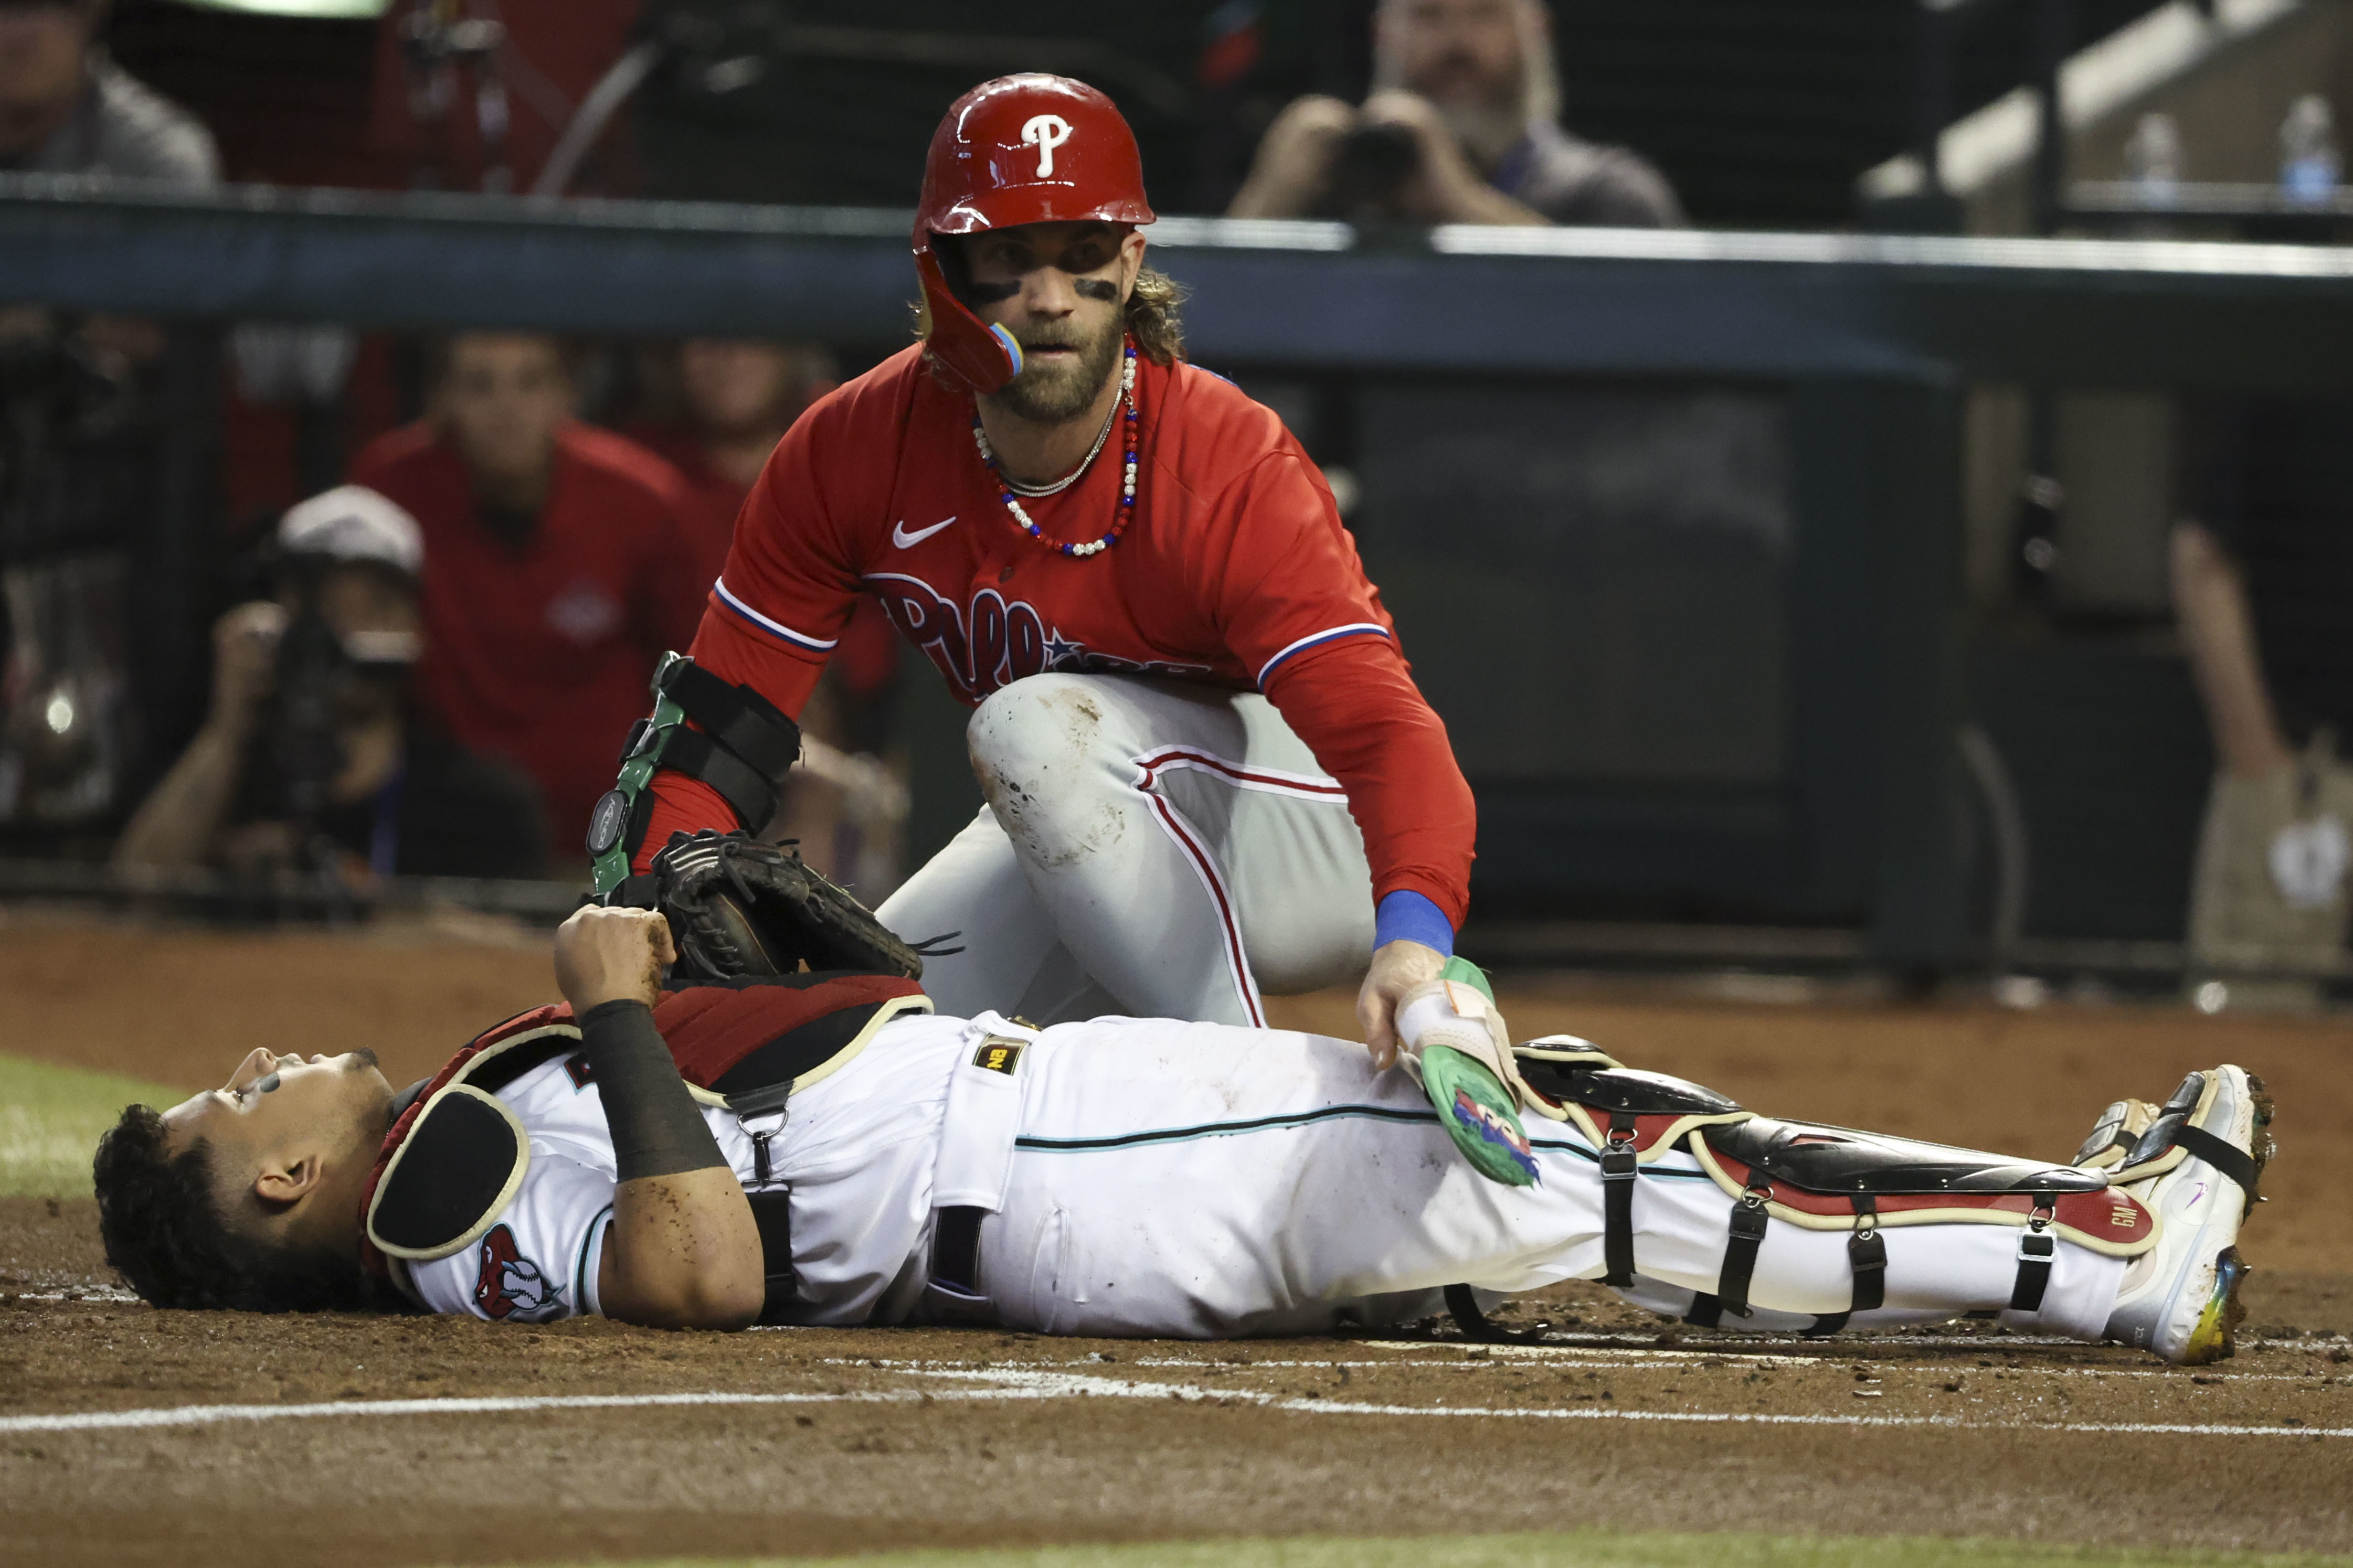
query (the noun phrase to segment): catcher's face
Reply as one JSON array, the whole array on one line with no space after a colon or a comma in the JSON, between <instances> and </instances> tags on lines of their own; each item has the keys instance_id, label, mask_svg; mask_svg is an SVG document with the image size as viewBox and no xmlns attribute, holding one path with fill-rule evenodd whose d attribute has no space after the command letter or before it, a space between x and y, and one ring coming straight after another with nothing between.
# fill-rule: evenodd
<instances>
[{"instance_id":1,"label":"catcher's face","mask_svg":"<svg viewBox=\"0 0 2353 1568\"><path fill-rule=\"evenodd\" d=\"M231 1189L249 1191L269 1218L355 1213L357 1186L370 1170L389 1122L392 1091L370 1050L307 1058L257 1049L245 1057L223 1086L192 1097L163 1114L174 1153L200 1139L209 1146L227 1196Z\"/></svg>"}]
</instances>

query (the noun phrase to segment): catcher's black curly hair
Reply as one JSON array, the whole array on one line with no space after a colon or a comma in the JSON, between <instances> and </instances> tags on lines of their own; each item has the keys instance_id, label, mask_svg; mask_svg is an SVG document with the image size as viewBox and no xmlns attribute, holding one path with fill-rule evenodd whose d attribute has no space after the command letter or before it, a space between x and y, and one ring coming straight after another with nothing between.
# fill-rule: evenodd
<instances>
[{"instance_id":1,"label":"catcher's black curly hair","mask_svg":"<svg viewBox=\"0 0 2353 1568\"><path fill-rule=\"evenodd\" d=\"M234 1226L216 1195L211 1148L201 1139L173 1155L160 1113L144 1104L129 1106L100 1142L92 1164L106 1258L143 1300L159 1308L272 1312L372 1310L385 1306L385 1289L366 1274L354 1258L322 1249L281 1245Z\"/></svg>"}]
</instances>

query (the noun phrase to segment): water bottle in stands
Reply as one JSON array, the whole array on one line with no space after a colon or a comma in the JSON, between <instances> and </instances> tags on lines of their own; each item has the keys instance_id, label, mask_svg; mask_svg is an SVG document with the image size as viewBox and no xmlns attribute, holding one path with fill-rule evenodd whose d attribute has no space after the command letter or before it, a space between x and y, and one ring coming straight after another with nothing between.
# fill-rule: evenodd
<instances>
[{"instance_id":1,"label":"water bottle in stands","mask_svg":"<svg viewBox=\"0 0 2353 1568\"><path fill-rule=\"evenodd\" d=\"M2143 115L2124 150L2125 174L2140 205L2156 208L2175 205L2183 174L2183 151L2179 128L2172 116L2159 111Z\"/></svg>"},{"instance_id":2,"label":"water bottle in stands","mask_svg":"<svg viewBox=\"0 0 2353 1568\"><path fill-rule=\"evenodd\" d=\"M2329 102L2319 94L2305 94L2295 100L2280 128L2281 154L2280 179L2283 193L2293 202L2327 203L2333 197L2342 167Z\"/></svg>"}]
</instances>

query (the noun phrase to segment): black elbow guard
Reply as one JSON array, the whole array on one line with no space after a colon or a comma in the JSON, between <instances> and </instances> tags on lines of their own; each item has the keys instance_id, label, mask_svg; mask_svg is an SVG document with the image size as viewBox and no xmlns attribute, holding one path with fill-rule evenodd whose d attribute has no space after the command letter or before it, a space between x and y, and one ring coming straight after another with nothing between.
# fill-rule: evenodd
<instances>
[{"instance_id":1,"label":"black elbow guard","mask_svg":"<svg viewBox=\"0 0 2353 1568\"><path fill-rule=\"evenodd\" d=\"M775 816L787 772L800 755L800 731L796 722L749 686L729 684L675 652L667 655L653 679L654 711L633 726L622 752L617 786L597 801L591 816L586 842L597 897L605 899L630 877L630 863L644 841L653 799L650 784L656 773L667 767L709 785L726 801L742 828L756 836Z\"/></svg>"}]
</instances>

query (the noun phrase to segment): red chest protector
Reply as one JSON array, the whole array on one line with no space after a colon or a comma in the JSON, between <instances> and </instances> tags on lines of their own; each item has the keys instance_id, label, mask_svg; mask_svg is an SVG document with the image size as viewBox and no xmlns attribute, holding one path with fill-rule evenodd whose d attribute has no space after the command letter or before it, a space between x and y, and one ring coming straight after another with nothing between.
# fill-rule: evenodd
<instances>
[{"instance_id":1,"label":"red chest protector","mask_svg":"<svg viewBox=\"0 0 2353 1568\"><path fill-rule=\"evenodd\" d=\"M389 1274L391 1259L423 1261L449 1256L478 1240L518 1192L529 1162L528 1132L495 1092L525 1073L576 1049L581 1037L567 1004L540 1006L494 1026L463 1047L434 1077L405 1094L362 1195L363 1259L378 1274ZM780 1110L792 1092L816 1082L855 1057L892 1017L932 1009L915 981L894 976L824 973L731 985L702 985L664 994L653 1011L654 1022L696 1100L749 1117Z\"/></svg>"}]
</instances>

